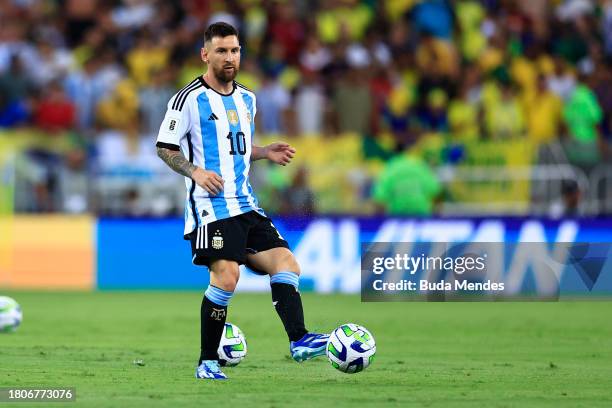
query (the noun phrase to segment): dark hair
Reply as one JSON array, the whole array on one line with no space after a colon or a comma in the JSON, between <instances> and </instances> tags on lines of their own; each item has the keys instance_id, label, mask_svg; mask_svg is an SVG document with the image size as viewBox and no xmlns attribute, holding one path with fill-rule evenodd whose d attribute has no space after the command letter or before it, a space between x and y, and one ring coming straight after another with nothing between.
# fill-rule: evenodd
<instances>
[{"instance_id":1,"label":"dark hair","mask_svg":"<svg viewBox=\"0 0 612 408\"><path fill-rule=\"evenodd\" d=\"M205 42L211 41L213 37L220 37L224 38L225 37L234 35L238 37L238 31L231 25L227 23L223 22L217 22L210 25L205 32L204 37Z\"/></svg>"}]
</instances>

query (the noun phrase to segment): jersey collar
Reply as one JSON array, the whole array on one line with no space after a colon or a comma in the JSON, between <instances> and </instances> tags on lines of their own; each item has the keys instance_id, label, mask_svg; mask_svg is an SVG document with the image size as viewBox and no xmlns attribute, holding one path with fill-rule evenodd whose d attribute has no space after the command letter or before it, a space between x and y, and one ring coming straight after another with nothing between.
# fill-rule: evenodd
<instances>
[{"instance_id":1,"label":"jersey collar","mask_svg":"<svg viewBox=\"0 0 612 408\"><path fill-rule=\"evenodd\" d=\"M201 74L198 78L201 84L207 89L209 89L222 96L231 96L237 88L236 81L232 81L232 90L228 93L226 94L219 92L210 86L204 79L202 75Z\"/></svg>"}]
</instances>

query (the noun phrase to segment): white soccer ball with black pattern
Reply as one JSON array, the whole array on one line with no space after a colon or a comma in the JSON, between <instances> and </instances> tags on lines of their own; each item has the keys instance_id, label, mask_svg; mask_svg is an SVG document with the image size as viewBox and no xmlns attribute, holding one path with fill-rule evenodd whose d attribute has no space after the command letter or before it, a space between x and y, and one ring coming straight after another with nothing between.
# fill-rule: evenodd
<instances>
[{"instance_id":1,"label":"white soccer ball with black pattern","mask_svg":"<svg viewBox=\"0 0 612 408\"><path fill-rule=\"evenodd\" d=\"M340 326L332 332L327 343L326 352L328 358L333 367L345 373L356 373L362 371L372 363L376 350L375 340L371 333L365 328L356 324L348 323Z\"/></svg>"},{"instance_id":2,"label":"white soccer ball with black pattern","mask_svg":"<svg viewBox=\"0 0 612 408\"><path fill-rule=\"evenodd\" d=\"M4 296L0 296L0 333L14 332L18 327L21 323L23 317L21 309L18 303L13 299L9 297Z\"/></svg>"},{"instance_id":3,"label":"white soccer ball with black pattern","mask_svg":"<svg viewBox=\"0 0 612 408\"><path fill-rule=\"evenodd\" d=\"M238 326L230 323L225 323L224 329L222 335L218 350L219 361L222 366L236 366L246 357L247 351L247 344L245 336Z\"/></svg>"}]
</instances>

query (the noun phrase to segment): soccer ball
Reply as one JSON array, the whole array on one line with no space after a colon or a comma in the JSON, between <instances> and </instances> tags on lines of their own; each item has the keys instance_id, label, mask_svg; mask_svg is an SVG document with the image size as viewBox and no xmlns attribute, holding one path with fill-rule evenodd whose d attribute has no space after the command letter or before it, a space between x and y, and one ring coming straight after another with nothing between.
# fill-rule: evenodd
<instances>
[{"instance_id":1,"label":"soccer ball","mask_svg":"<svg viewBox=\"0 0 612 408\"><path fill-rule=\"evenodd\" d=\"M222 335L218 350L219 361L222 366L236 366L244 359L247 353L247 343L244 335L240 329L236 325L229 323L225 323L224 329Z\"/></svg>"},{"instance_id":2,"label":"soccer ball","mask_svg":"<svg viewBox=\"0 0 612 408\"><path fill-rule=\"evenodd\" d=\"M13 299L9 297L4 296L0 296L0 333L12 332L15 331L20 324L22 320L22 312L20 307L18 303Z\"/></svg>"},{"instance_id":3,"label":"soccer ball","mask_svg":"<svg viewBox=\"0 0 612 408\"><path fill-rule=\"evenodd\" d=\"M326 348L326 354L332 366L341 371L347 373L356 373L362 371L372 363L376 350L375 340L371 333L365 328L356 324L348 323L342 325L333 331L330 336Z\"/></svg>"}]
</instances>

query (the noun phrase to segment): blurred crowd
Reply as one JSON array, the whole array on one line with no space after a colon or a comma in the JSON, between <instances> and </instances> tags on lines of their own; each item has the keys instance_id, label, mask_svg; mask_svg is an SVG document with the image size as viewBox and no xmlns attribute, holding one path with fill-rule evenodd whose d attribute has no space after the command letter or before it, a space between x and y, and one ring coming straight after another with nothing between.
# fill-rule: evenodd
<instances>
[{"instance_id":1,"label":"blurred crowd","mask_svg":"<svg viewBox=\"0 0 612 408\"><path fill-rule=\"evenodd\" d=\"M486 140L525 140L537 146L558 142L568 162L587 172L609 159L612 131L612 0L332 0L328 1L284 0L182 1L140 0L0 0L0 131L29 129L52 142L38 143L25 151L24 180L32 189L15 193L23 211L51 211L121 213L131 215L183 213L172 197L160 198L155 189L146 194L129 184L116 198L122 205L102 205L90 188L96 176L119 174L140 182L163 168L154 152L154 140L170 96L204 70L199 54L207 24L223 20L237 27L241 35L242 65L238 80L256 92L258 99L257 134L277 134L290 138L323 138L320 149L326 149L325 139L347 133L363 140L364 157L377 157L389 164L370 188L371 199L391 213L425 215L432 213L442 191L426 165L456 164L465 159L461 149L446 149L435 158L408 153L424 139L434 136L450 147ZM293 192L276 211L287 213L310 213L316 211L317 199L308 187L309 173L300 166L292 179L278 185L279 192ZM410 178L411 203L405 204L406 189L389 182L399 178ZM417 177L399 170L407 168L420 169ZM61 149L47 147L62 139Z\"/></svg>"}]
</instances>

